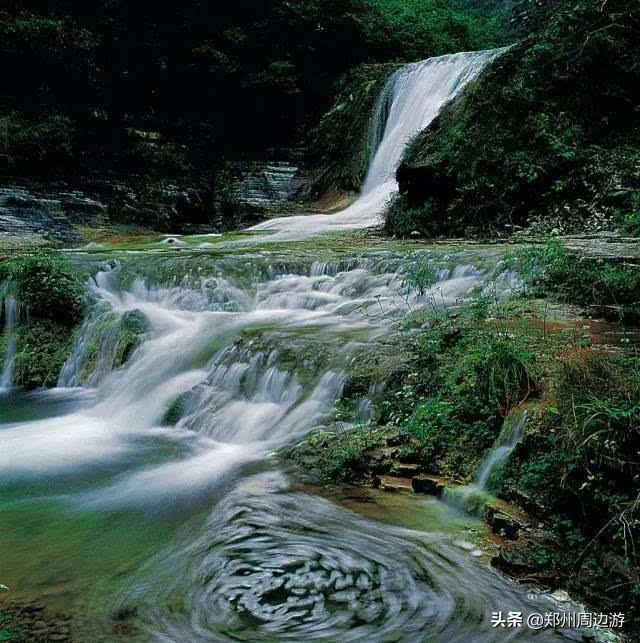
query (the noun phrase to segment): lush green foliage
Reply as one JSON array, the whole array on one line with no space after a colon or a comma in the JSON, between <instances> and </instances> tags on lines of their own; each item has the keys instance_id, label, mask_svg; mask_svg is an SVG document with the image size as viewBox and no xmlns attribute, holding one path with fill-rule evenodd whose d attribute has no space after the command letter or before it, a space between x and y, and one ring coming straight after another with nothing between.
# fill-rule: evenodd
<instances>
[{"instance_id":1,"label":"lush green foliage","mask_svg":"<svg viewBox=\"0 0 640 643\"><path fill-rule=\"evenodd\" d=\"M4 282L10 289L16 292L21 305L26 309L29 320L50 320L69 327L75 325L82 318L85 300L83 284L64 257L54 253L34 251L20 254L0 262L0 283Z\"/></svg>"},{"instance_id":2,"label":"lush green foliage","mask_svg":"<svg viewBox=\"0 0 640 643\"><path fill-rule=\"evenodd\" d=\"M640 55L640 8L635 0L612 2L581 0L574 3L554 3L542 21L539 29L503 55L413 143L398 174L404 196L394 203L387 216L387 227L396 234L408 234L414 230L429 235L487 231L527 225L540 216L550 221L549 227L597 227L606 224L607 217L633 212L640 186L640 159L638 95L640 72L636 61Z\"/></svg>"},{"instance_id":3,"label":"lush green foliage","mask_svg":"<svg viewBox=\"0 0 640 643\"><path fill-rule=\"evenodd\" d=\"M587 349L576 348L565 352L552 366L544 410L533 420L525 438L517 448L507 468L502 485L503 493L526 504L529 510L549 521L557 538L557 545L546 549L544 555L532 558L531 565L539 574L551 569L555 578L567 578L571 588L583 595L595 596L604 609L625 609L629 620L638 618L640 606L637 599L640 584L639 563L636 552L640 539L640 517L638 510L640 464L636 455L640 452L640 362L637 355L610 356Z\"/></svg>"},{"instance_id":4,"label":"lush green foliage","mask_svg":"<svg viewBox=\"0 0 640 643\"><path fill-rule=\"evenodd\" d=\"M472 9L467 2L454 3L444 0L369 0L367 10L361 21L367 39L375 44L376 50L387 48L391 57L401 51L403 60L420 60L425 58L425 52L434 55L450 52L482 49L504 43L506 24L508 17L508 2L488 2L485 7Z\"/></svg>"},{"instance_id":5,"label":"lush green foliage","mask_svg":"<svg viewBox=\"0 0 640 643\"><path fill-rule=\"evenodd\" d=\"M529 397L536 389L537 375L535 361L528 345L528 337L465 315L447 315L432 321L429 328L414 339L414 355L406 381L400 392L402 402L414 408L410 416L403 424L404 428L417 442L422 457L433 469L460 477L469 475L486 451L494 442L509 411ZM401 407L390 412L400 420Z\"/></svg>"},{"instance_id":6,"label":"lush green foliage","mask_svg":"<svg viewBox=\"0 0 640 643\"><path fill-rule=\"evenodd\" d=\"M640 360L634 345L601 348L584 337L562 334L550 324L544 333L517 315L518 303L531 313L531 302L504 302L481 293L466 308L442 311L436 308L412 316L399 338L395 370L385 371L372 360L359 364L354 383L344 391L355 398L365 394L378 373L387 386L375 399L378 413L371 427L315 437L309 461L328 479L366 480L389 473L391 457L418 464L424 469L461 479L470 477L497 438L505 416L526 399L529 415L524 433L509 461L492 474L490 485L502 498L517 503L531 514L536 525L545 527L525 537L519 557L520 571L547 584L568 586L576 595L606 611L625 611L630 622L639 618L640 562L636 556L640 543ZM625 282L635 274L618 264L592 261L593 268L584 269L585 260L552 242L548 248L524 251L519 258L508 261L501 268L519 266L528 283L526 293L582 302L617 301L629 295ZM427 266L416 265L407 277L407 287L423 291L434 279ZM584 285L578 282L578 274L587 274Z\"/></svg>"},{"instance_id":7,"label":"lush green foliage","mask_svg":"<svg viewBox=\"0 0 640 643\"><path fill-rule=\"evenodd\" d=\"M68 167L78 155L74 122L68 117L57 114L45 114L28 120L15 112L11 112L0 117L0 152L15 169L31 173L41 168L45 170L55 167Z\"/></svg>"},{"instance_id":8,"label":"lush green foliage","mask_svg":"<svg viewBox=\"0 0 640 643\"><path fill-rule=\"evenodd\" d=\"M510 265L517 269L524 281L524 286L528 293L534 296L550 297L573 304L602 307L609 315L618 316L637 311L640 304L640 268L635 265L593 259L578 252L568 251L559 241L550 241L543 247L532 247L513 254L509 259Z\"/></svg>"},{"instance_id":9,"label":"lush green foliage","mask_svg":"<svg viewBox=\"0 0 640 643\"><path fill-rule=\"evenodd\" d=\"M51 387L55 386L62 368L69 354L72 341L72 334L67 326L51 320L40 320L27 324L21 325L18 331L17 346L14 369L14 380L16 385L27 388Z\"/></svg>"},{"instance_id":10,"label":"lush green foliage","mask_svg":"<svg viewBox=\"0 0 640 643\"><path fill-rule=\"evenodd\" d=\"M71 347L72 331L83 317L85 304L84 288L81 280L66 259L61 255L36 251L24 252L0 262L0 284L3 288L0 299L10 292L16 294L20 307L20 316L17 334L14 376L16 384L29 388L54 386Z\"/></svg>"},{"instance_id":11,"label":"lush green foliage","mask_svg":"<svg viewBox=\"0 0 640 643\"><path fill-rule=\"evenodd\" d=\"M171 5L146 2L103 1L87 6L67 0L22 0L0 16L0 61L8 103L15 111L14 119L37 123L53 114L69 118L82 130L81 149L88 145L99 154L75 160L84 164L108 159L130 141L130 128L161 130L171 144L187 144L191 160L215 159L221 153L236 158L293 143L301 126L318 117L327 108L334 81L353 66L365 62L415 59L456 50L487 46L504 37L504 25L489 12L468 14L442 0L302 0L261 3L245 0L231 4L203 3L192 0ZM10 164L22 158L13 141L5 152ZM56 167L53 140L47 151L50 167ZM215 141L217 156L206 149Z\"/></svg>"}]
</instances>

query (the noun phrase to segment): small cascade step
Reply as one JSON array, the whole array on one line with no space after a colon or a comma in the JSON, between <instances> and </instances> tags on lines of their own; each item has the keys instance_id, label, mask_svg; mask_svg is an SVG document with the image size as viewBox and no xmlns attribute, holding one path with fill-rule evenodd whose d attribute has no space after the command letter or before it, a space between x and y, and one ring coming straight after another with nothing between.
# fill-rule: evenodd
<instances>
[{"instance_id":1,"label":"small cascade step","mask_svg":"<svg viewBox=\"0 0 640 643\"><path fill-rule=\"evenodd\" d=\"M374 480L374 487L384 491L399 493L413 493L412 480L409 478L402 478L390 476L382 476Z\"/></svg>"},{"instance_id":2,"label":"small cascade step","mask_svg":"<svg viewBox=\"0 0 640 643\"><path fill-rule=\"evenodd\" d=\"M406 463L398 462L393 465L389 474L391 476L401 478L412 478L415 476L419 475L423 468L418 464Z\"/></svg>"},{"instance_id":3,"label":"small cascade step","mask_svg":"<svg viewBox=\"0 0 640 643\"><path fill-rule=\"evenodd\" d=\"M444 477L433 474L423 474L412 477L412 488L415 493L431 495L439 497L441 496L446 486L450 485L451 481Z\"/></svg>"}]
</instances>

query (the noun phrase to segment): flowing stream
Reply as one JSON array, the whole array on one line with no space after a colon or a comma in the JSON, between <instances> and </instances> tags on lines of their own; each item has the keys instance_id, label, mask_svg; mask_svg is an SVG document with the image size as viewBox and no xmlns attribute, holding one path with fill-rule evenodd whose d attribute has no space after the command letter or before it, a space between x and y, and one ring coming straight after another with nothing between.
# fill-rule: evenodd
<instances>
[{"instance_id":1,"label":"flowing stream","mask_svg":"<svg viewBox=\"0 0 640 643\"><path fill-rule=\"evenodd\" d=\"M500 258L499 250L442 248L415 252L373 248L349 255L309 249L282 252L275 246L268 253L236 248L220 252L130 253L117 261L105 256L87 286L92 304L54 391L14 391L0 397L0 543L0 579L16 600L37 598L73 616L73 637L79 641L373 641L430 641L581 640L581 632L491 628L491 613L496 611L545 612L555 608L550 598L517 587L457 545L467 529L438 501L419 505L425 517L420 530L375 522L297 486L297 472L276 454L319 427L334 428L333 411L350 369L363 355L388 350L404 316L426 305L456 305L493 275ZM393 76L380 101L378 113L390 112L359 203L331 219L331 229L370 225L394 187L392 174L409 137L433 118L441 105L476 75L495 51L445 57L405 68ZM407 286L407 273L426 260L439 276L431 290L419 294ZM325 230L326 221L310 217L287 220L287 229L294 236ZM133 351L122 364L123 334L134 325L139 335ZM371 401L363 397L353 422L371 419ZM509 285L508 274L497 284Z\"/></svg>"},{"instance_id":2,"label":"flowing stream","mask_svg":"<svg viewBox=\"0 0 640 643\"><path fill-rule=\"evenodd\" d=\"M18 303L14 295L8 292L3 301L5 336L6 346L4 362L0 375L0 392L5 392L11 389L13 382L13 372L16 350L16 328L18 320Z\"/></svg>"},{"instance_id":3,"label":"flowing stream","mask_svg":"<svg viewBox=\"0 0 640 643\"><path fill-rule=\"evenodd\" d=\"M22 394L20 405L0 397L0 412L10 407L17 415L0 428L0 474L3 484L0 563L3 583L25 593L44 592L52 603L77 614L80 640L118 640L116 626L129 626L127 637L165 641L316 640L497 640L489 622L492 611L506 607L525 612L549 607L544 597L532 598L456 546L454 534L437 530L427 534L371 522L316 496L296 490L284 464L270 455L318 427L332 425L331 409L340 395L348 366L364 352L383 350L400 318L429 301L451 306L482 284L495 267L500 253L464 250L411 254L372 250L358 257L325 261L263 254L219 257L202 254L134 258L104 266L89 285L95 304L77 339L65 372L84 371L97 388ZM118 319L135 311L146 319L145 338L126 366L104 373L112 353L111 325L104 323L106 307ZM439 282L420 296L404 285L408 268L426 258L437 268ZM166 416L178 400L180 411L170 423ZM538 637L550 640L562 634L543 630ZM91 367L102 374L94 381Z\"/></svg>"}]
</instances>

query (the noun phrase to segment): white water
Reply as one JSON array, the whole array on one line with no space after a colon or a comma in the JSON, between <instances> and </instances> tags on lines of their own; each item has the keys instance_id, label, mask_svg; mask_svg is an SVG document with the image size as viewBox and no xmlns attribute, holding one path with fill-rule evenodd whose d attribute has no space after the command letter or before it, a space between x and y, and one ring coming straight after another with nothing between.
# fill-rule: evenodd
<instances>
[{"instance_id":1,"label":"white water","mask_svg":"<svg viewBox=\"0 0 640 643\"><path fill-rule=\"evenodd\" d=\"M474 484L479 490L486 491L488 480L496 467L506 462L512 452L520 439L527 420L528 413L524 411L513 427L506 423L505 427L500 435L496 444L484 461L475 479Z\"/></svg>"},{"instance_id":2,"label":"white water","mask_svg":"<svg viewBox=\"0 0 640 643\"><path fill-rule=\"evenodd\" d=\"M351 206L339 213L330 215L304 215L278 218L256 225L251 230L275 232L267 240L280 240L297 239L328 232L374 227L380 223L380 215L385 205L398 188L395 174L407 146L416 135L430 124L444 105L457 96L466 85L477 77L487 64L500 54L503 50L490 50L478 52L466 52L433 58L403 67L392 75L379 99L372 125L372 145L380 140L377 149L372 149L372 156L367 175L358 200ZM381 141L379 131L384 131Z\"/></svg>"},{"instance_id":3,"label":"white water","mask_svg":"<svg viewBox=\"0 0 640 643\"><path fill-rule=\"evenodd\" d=\"M100 272L89 289L97 303L82 328L60 379L60 386L92 385L96 392L86 395L60 388L54 395L69 401L44 419L9 420L0 426L0 482L23 491L25 504L55 503L56 520L66 520L65 504L73 515L125 514L153 532L155 516L163 511L184 510L201 498L211 514L197 529L191 523L141 569L139 582L130 582L139 560L112 570L126 588L117 600L124 614L134 614L156 641L395 640L416 643L426 640L468 641L529 640L526 630L495 633L488 620L495 609L542 610L542 604L460 553L440 534L422 534L369 522L314 496L290 491L281 473L248 477L238 485L238 469L246 465L267 467L269 453L296 442L314 428L330 425L333 405L341 394L347 366L363 354L379 350L403 316L429 302L449 306L463 299L491 273L498 256L460 251L439 257L439 284L420 296L405 287L403 274L413 259L380 252L344 261L285 264L264 256L242 255L205 264L193 255L163 259L159 277L151 255L136 268L135 263ZM393 175L408 139L433 118L442 104L478 73L494 52L445 57L408 67L395 75L385 92L393 99L386 129L358 203L338 216L287 219L285 237L374 225L376 214L396 187ZM112 372L115 341L112 320L138 310L150 324L146 338L125 367ZM356 420L365 424L372 418L371 402L361 399ZM175 425L167 426L166 411L180 398L182 410ZM43 540L56 563L65 543ZM85 556L96 551L92 537L78 545ZM39 592L60 581L54 574L39 586ZM541 631L536 640L556 640L556 633ZM128 559L126 551L107 551L108 557ZM44 532L49 525L39 521L28 532ZM70 574L76 560L62 559Z\"/></svg>"},{"instance_id":4,"label":"white water","mask_svg":"<svg viewBox=\"0 0 640 643\"><path fill-rule=\"evenodd\" d=\"M7 339L6 349L3 367L0 376L0 392L11 389L13 384L13 373L16 351L16 327L18 319L18 303L16 299L13 295L9 294L4 299L4 318L5 332Z\"/></svg>"},{"instance_id":5,"label":"white water","mask_svg":"<svg viewBox=\"0 0 640 643\"><path fill-rule=\"evenodd\" d=\"M214 265L193 280L154 285L141 273L127 289L119 285L120 268L99 273L91 289L98 302L93 313L101 320L108 308L117 316L133 310L141 311L149 322L148 337L126 368L87 381L97 381L97 400L66 416L3 427L0 436L0 475L27 477L59 474L83 468L123 462L140 448L141 441L167 441L181 455L135 471L131 468L86 500L145 502L155 494L171 496L216 482L241 463L262 458L269 452L296 441L311 429L326 422L341 391L346 364L407 311L437 293L438 302L453 304L480 282L487 271L467 264L440 270L441 281L433 291L422 296L408 293L403 284L403 260L382 253L346 263L313 263L292 268L253 260L253 274L233 274L225 267ZM107 354L111 349L100 333L108 333L89 316L63 373L78 372L84 346L95 341ZM305 367L304 361L293 368L280 366L279 353L299 344L299 351L327 353L327 363L321 368ZM188 395L184 416L174 428L159 427L169 405L184 393ZM253 330L275 337L267 349L249 342L237 345L243 331ZM103 360L98 358L95 368L102 369Z\"/></svg>"},{"instance_id":6,"label":"white water","mask_svg":"<svg viewBox=\"0 0 640 643\"><path fill-rule=\"evenodd\" d=\"M486 501L491 496L487 486L492 474L498 467L506 462L517 445L522 436L528 415L527 410L521 413L514 424L510 418L505 421L503 428L495 444L483 461L475 478L471 484L462 486L453 486L445 488L442 500L447 504L458 509L477 516L483 512Z\"/></svg>"},{"instance_id":7,"label":"white water","mask_svg":"<svg viewBox=\"0 0 640 643\"><path fill-rule=\"evenodd\" d=\"M526 612L552 609L548 599L531 597L477 563L441 533L424 534L370 522L313 495L292 491L281 472L251 476L252 470L282 467L268 458L273 451L295 443L313 428L331 425L331 410L340 396L347 366L364 353L381 350L396 322L427 303L455 304L489 275L499 256L488 251L428 254L437 265L440 282L421 296L406 289L403 276L417 259L380 251L346 261L284 264L266 257L245 255L242 262L189 255L176 259L159 257L161 279L150 256L139 266L126 264L98 274L91 288L97 302L94 314L102 318L108 308L117 316L138 309L150 323L146 338L127 366L101 378L93 395L79 395L77 390L57 389L60 398L54 417L0 423L0 482L23 493L22 508L52 504L55 522L89 517L79 537L70 533L71 549L57 539L46 545L48 555L67 564L71 575L105 535L93 532L95 519L128 516L127 525L152 532L165 514L187 515L185 527L172 533L171 541L142 560L129 560L117 537L114 549L100 550L111 559L123 561L109 578L119 589L94 602L107 614L105 623L90 619L100 635L123 623L114 614L132 614L153 641L395 640L416 643L426 640L498 641L489 623L492 611L502 608ZM82 364L83 347L95 342L108 354L110 342L99 342L106 329L88 318L71 360ZM168 406L183 394L183 409L174 426L162 425ZM368 422L372 410L364 397L354 421ZM561 635L543 630L535 640L556 641ZM30 532L41 534L50 526L38 518ZM513 631L510 640L530 640L526 631ZM565 632L561 638L580 640L580 632ZM37 589L59 581L55 574ZM11 569L11 577L21 578L22 570ZM77 640L102 640L89 634ZM196 517L205 506L209 517Z\"/></svg>"}]
</instances>

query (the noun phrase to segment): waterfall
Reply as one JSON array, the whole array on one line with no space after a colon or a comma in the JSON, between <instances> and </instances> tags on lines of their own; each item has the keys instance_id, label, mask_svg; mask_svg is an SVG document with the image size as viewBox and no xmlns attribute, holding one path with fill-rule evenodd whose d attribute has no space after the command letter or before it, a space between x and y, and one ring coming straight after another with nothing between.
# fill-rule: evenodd
<instances>
[{"instance_id":1,"label":"waterfall","mask_svg":"<svg viewBox=\"0 0 640 643\"><path fill-rule=\"evenodd\" d=\"M290 266L269 257L192 257L154 261L131 259L127 265L100 272L88 285L94 305L77 336L72 353L60 377L60 395L69 386L85 385L97 389L91 406L66 416L64 421L46 420L3 431L0 472L61 471L118 459L146 439L155 447L159 439L171 443L158 457L162 461L183 441L182 456L157 467L123 471L118 490L103 489L102 496L120 500L144 497L176 486L185 491L196 488L198 478L204 486L241 464L296 441L313 428L330 425L334 404L341 394L345 374L353 360L376 344L405 313L429 302L434 294L407 292L403 274L417 258L379 250L351 260L291 262ZM440 303L453 305L481 284L497 260L496 254L486 266L487 255L462 250L439 257L441 281L434 287ZM120 324L135 312L147 325L142 342L122 368L114 365L114 349ZM364 401L354 421L367 422L372 411Z\"/></svg>"},{"instance_id":2,"label":"waterfall","mask_svg":"<svg viewBox=\"0 0 640 643\"><path fill-rule=\"evenodd\" d=\"M507 421L496 444L482 464L474 482L475 486L482 491L486 491L488 480L496 467L506 462L521 437L528 415L527 411L524 411L517 420L514 425Z\"/></svg>"},{"instance_id":3,"label":"waterfall","mask_svg":"<svg viewBox=\"0 0 640 643\"><path fill-rule=\"evenodd\" d=\"M0 391L4 391L10 389L13 383L13 370L16 352L16 329L18 318L18 303L16 297L9 293L4 299L4 320L6 339L6 349L4 363L0 377Z\"/></svg>"},{"instance_id":4,"label":"waterfall","mask_svg":"<svg viewBox=\"0 0 640 643\"><path fill-rule=\"evenodd\" d=\"M462 486L453 486L445 488L443 499L446 503L470 514L478 515L482 514L487 500L491 498L487 485L493 473L498 467L506 462L520 439L527 421L528 413L526 409L506 419L501 432L495 444L483 461L474 480L470 485Z\"/></svg>"},{"instance_id":5,"label":"waterfall","mask_svg":"<svg viewBox=\"0 0 640 643\"><path fill-rule=\"evenodd\" d=\"M98 273L88 286L94 304L77 336L62 383L84 383L90 390L62 388L0 397L0 482L8 491L3 507L0 565L8 581L42 593L62 583L81 619L74 640L120 640L123 625L153 641L378 641L399 639L411 643L428 640L495 641L490 612L503 606L525 613L550 611L502 578L478 565L454 540L450 531L424 534L369 521L291 485L273 453L292 446L315 428L337 430L335 407L350 367L365 355L395 353L391 338L406 314L426 305L454 305L479 287L495 270L501 251L451 248L407 253L371 249L353 258L293 257L275 253L207 254L192 253L128 255L118 267ZM145 322L140 343L121 366L113 367L119 327L132 315ZM407 272L426 260L433 263L439 282L423 294L405 286ZM353 411L353 423L368 424L375 410L368 397L362 397ZM512 446L522 427L500 439L498 448Z\"/></svg>"},{"instance_id":6,"label":"waterfall","mask_svg":"<svg viewBox=\"0 0 640 643\"><path fill-rule=\"evenodd\" d=\"M309 215L278 218L260 224L250 229L275 231L269 240L296 239L326 232L372 227L378 225L380 215L385 205L398 188L395 173L411 140L431 123L444 105L456 97L468 83L476 79L486 65L504 51L499 49L476 52L465 52L438 57L405 66L391 75L377 102L372 118L371 144L372 150L369 168L358 200L348 208L335 215Z\"/></svg>"}]
</instances>

